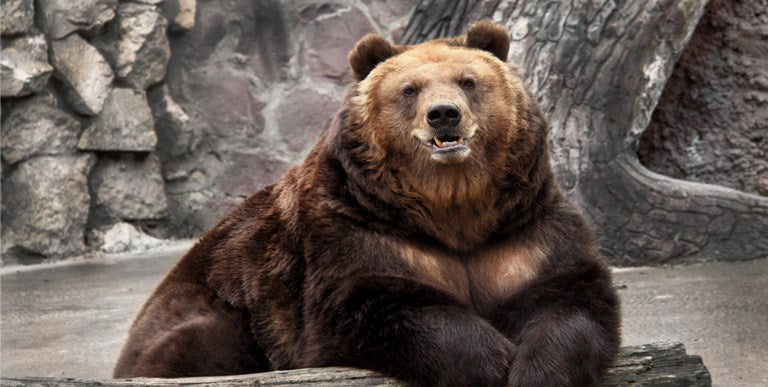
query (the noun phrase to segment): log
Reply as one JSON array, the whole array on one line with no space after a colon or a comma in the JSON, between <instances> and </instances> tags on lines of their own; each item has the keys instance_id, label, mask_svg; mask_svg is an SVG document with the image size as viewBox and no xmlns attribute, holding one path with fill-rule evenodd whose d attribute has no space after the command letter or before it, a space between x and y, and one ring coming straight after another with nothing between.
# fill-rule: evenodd
<instances>
[{"instance_id":1,"label":"log","mask_svg":"<svg viewBox=\"0 0 768 387\"><path fill-rule=\"evenodd\" d=\"M575 200L596 224L602 235L602 244L614 265L676 264L713 260L744 260L768 257L768 198L723 187L674 179L651 172L640 164L636 153L639 142L675 64L686 46L707 4L707 0L583 0L565 1L531 0L420 0L401 40L402 44L413 44L428 39L462 34L476 20L489 18L506 26L512 39L509 62L518 68L532 93L536 96L551 126L551 151L559 182L568 196Z\"/></svg>"},{"instance_id":2,"label":"log","mask_svg":"<svg viewBox=\"0 0 768 387\"><path fill-rule=\"evenodd\" d=\"M228 386L235 385L282 386L298 385L307 386L405 386L402 382L381 375L373 371L345 368L311 368L285 371L277 371L253 374L232 376L167 379L138 378L130 379L92 379L29 377L3 377L0 385L9 387L28 386L69 386L73 387L94 386L121 386L138 385L161 386ZM615 365L609 369L599 386L651 385L656 386L711 386L711 377L700 356L686 354L685 347L680 343L655 343L646 345L623 347Z\"/></svg>"}]
</instances>

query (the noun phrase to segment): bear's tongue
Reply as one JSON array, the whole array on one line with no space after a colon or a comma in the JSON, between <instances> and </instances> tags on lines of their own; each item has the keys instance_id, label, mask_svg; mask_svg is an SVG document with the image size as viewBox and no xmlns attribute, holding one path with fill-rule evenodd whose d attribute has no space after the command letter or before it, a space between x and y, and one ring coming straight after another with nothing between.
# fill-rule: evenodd
<instances>
[{"instance_id":1,"label":"bear's tongue","mask_svg":"<svg viewBox=\"0 0 768 387\"><path fill-rule=\"evenodd\" d=\"M444 148L458 145L464 143L464 137L456 136L447 135L443 136L435 137L433 139L435 145L439 148Z\"/></svg>"}]
</instances>

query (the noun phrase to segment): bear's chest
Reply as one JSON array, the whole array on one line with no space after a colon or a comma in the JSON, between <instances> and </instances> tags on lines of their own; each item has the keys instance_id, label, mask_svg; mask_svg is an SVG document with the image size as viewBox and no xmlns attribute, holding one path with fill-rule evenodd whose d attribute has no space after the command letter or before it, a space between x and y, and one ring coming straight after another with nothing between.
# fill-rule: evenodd
<instances>
[{"instance_id":1,"label":"bear's chest","mask_svg":"<svg viewBox=\"0 0 768 387\"><path fill-rule=\"evenodd\" d=\"M488 248L460 257L451 256L430 250L408 245L401 247L401 256L411 269L416 279L445 291L479 309L485 309L501 303L508 299L538 275L546 259L546 253L542 247L532 243L525 244L509 244Z\"/></svg>"}]
</instances>

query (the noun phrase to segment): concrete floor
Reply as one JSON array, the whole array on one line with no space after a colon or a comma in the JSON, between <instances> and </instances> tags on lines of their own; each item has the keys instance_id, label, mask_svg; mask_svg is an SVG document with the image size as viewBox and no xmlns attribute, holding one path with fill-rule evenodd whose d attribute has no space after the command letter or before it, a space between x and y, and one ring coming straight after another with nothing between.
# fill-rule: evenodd
<instances>
[{"instance_id":1,"label":"concrete floor","mask_svg":"<svg viewBox=\"0 0 768 387\"><path fill-rule=\"evenodd\" d=\"M190 245L185 242L160 251L129 256L117 256L88 261L43 266L0 269L0 376L109 377L132 320L151 291ZM691 353L701 355L712 374L714 384L719 386L768 385L768 259L748 262L720 263L684 267L619 269L615 273L615 281L620 288L624 317L623 336L625 345L662 341L682 341Z\"/></svg>"}]
</instances>

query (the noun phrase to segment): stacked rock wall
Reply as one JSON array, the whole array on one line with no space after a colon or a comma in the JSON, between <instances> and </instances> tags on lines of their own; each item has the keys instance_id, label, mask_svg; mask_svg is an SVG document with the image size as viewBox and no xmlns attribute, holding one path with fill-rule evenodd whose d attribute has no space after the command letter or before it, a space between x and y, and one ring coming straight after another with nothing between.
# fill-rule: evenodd
<instances>
[{"instance_id":1,"label":"stacked rock wall","mask_svg":"<svg viewBox=\"0 0 768 387\"><path fill-rule=\"evenodd\" d=\"M31 262L80 254L100 245L100 233L121 222L161 221L167 217L167 201L158 156L156 127L146 91L164 80L171 52L168 37L169 24L174 31L192 28L195 1L173 0L3 0L0 10L2 26L1 82L2 100L2 262Z\"/></svg>"},{"instance_id":2,"label":"stacked rock wall","mask_svg":"<svg viewBox=\"0 0 768 387\"><path fill-rule=\"evenodd\" d=\"M108 245L130 247L129 243L104 240L134 226L162 238L191 237L202 233L248 195L274 181L301 159L328 126L350 78L346 55L360 36L375 31L397 41L415 4L406 0L318 1L238 0L2 0L2 261L27 263L75 255Z\"/></svg>"}]
</instances>

